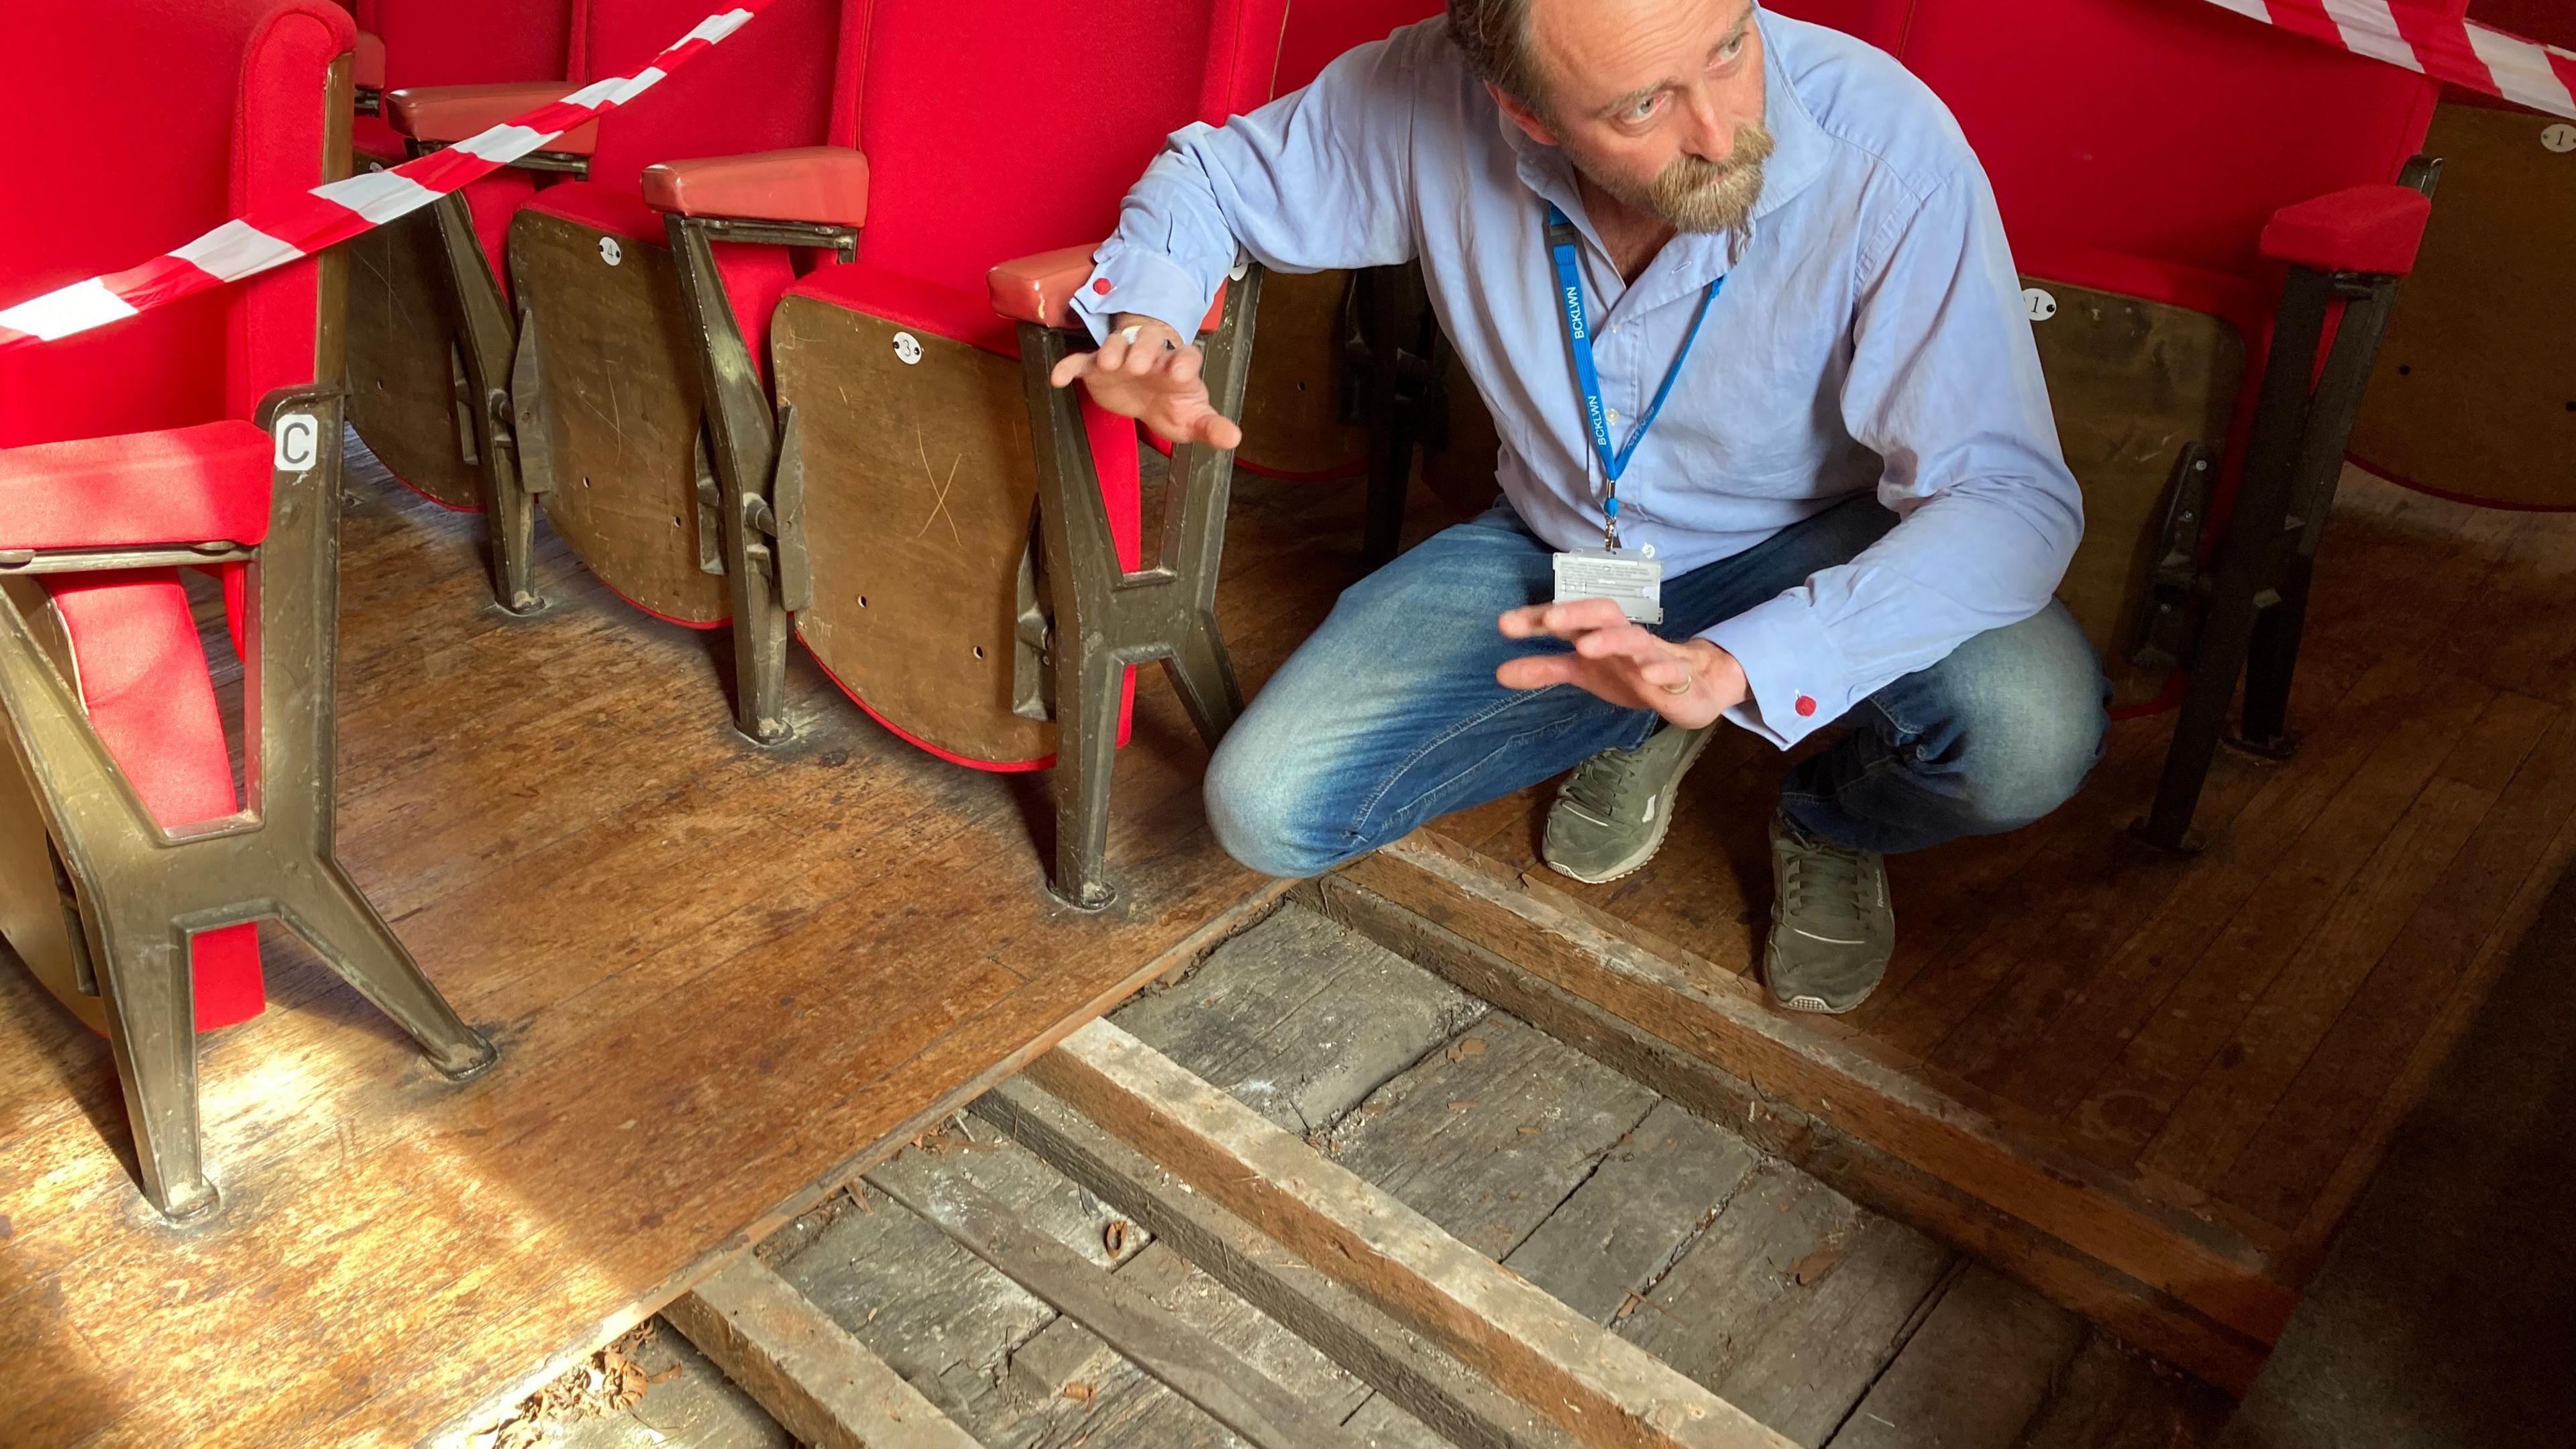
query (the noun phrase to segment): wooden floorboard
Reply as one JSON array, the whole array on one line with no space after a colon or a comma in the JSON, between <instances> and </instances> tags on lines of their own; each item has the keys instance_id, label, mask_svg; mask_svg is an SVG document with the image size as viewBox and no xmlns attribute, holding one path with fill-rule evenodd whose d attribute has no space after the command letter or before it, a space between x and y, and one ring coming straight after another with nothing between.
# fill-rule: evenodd
<instances>
[{"instance_id":1,"label":"wooden floorboard","mask_svg":"<svg viewBox=\"0 0 2576 1449\"><path fill-rule=\"evenodd\" d=\"M1806 1039L1891 1072L2051 1161L2081 1161L2149 1218L2199 1222L2263 1266L2249 1294L2293 1290L2529 914L2535 882L2555 876L2576 839L2576 518L2472 509L2350 473L2327 535L2291 717L2303 746L2284 764L2221 752L2198 818L2209 848L2183 861L2131 847L2120 830L2148 804L2171 716L2118 722L2105 761L2071 805L2030 829L1892 860L1900 946L1879 996L1846 1020L1797 1022ZM1763 825L1784 763L1759 752L1712 750L1685 784L1663 853L1627 881L1587 888L1546 871L1536 847L1552 784L1433 823L1416 864L1444 858L1528 904L1482 918L1465 905L1441 923L1545 976L1539 918L1629 943L1705 992L1754 970L1770 898ZM1351 878L1421 911L1440 890L1387 877L1394 855ZM1633 1023L1691 1036L1640 999L1624 1012ZM1990 1200L2015 1188L1970 1180ZM1920 1164L1903 1142L1876 1144Z\"/></svg>"},{"instance_id":2,"label":"wooden floorboard","mask_svg":"<svg viewBox=\"0 0 2576 1449\"><path fill-rule=\"evenodd\" d=\"M429 1073L407 1040L282 933L267 936L272 1010L202 1045L207 1156L226 1203L212 1224L174 1232L141 1209L108 1052L10 965L0 985L0 1290L12 1363L36 1367L46 1388L30 1411L14 1403L8 1438L32 1446L403 1442L504 1406L713 1271L727 1249L768 1231L1151 976L1176 967L1278 891L1228 863L1207 835L1195 788L1206 754L1158 674L1140 683L1135 744L1121 757L1111 850L1123 900L1099 917L1064 911L1040 890L1051 824L1044 777L983 775L933 761L872 725L800 660L790 676L795 743L761 751L728 729L719 638L643 619L604 593L541 530L542 617L511 621L489 607L475 523L382 484L359 483L344 535L342 854L461 1012L502 1044L500 1066L462 1088ZM1246 683L1258 684L1355 574L1359 490L1241 481L1223 604Z\"/></svg>"}]
</instances>

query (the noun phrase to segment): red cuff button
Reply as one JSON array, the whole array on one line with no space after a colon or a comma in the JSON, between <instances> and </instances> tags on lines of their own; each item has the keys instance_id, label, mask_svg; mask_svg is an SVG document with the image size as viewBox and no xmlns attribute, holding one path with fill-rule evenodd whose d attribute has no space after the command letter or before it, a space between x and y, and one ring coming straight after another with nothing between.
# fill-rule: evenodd
<instances>
[{"instance_id":1,"label":"red cuff button","mask_svg":"<svg viewBox=\"0 0 2576 1449\"><path fill-rule=\"evenodd\" d=\"M1800 694L1794 701L1795 712L1802 717L1811 717L1817 712L1817 702L1811 696Z\"/></svg>"},{"instance_id":2,"label":"red cuff button","mask_svg":"<svg viewBox=\"0 0 2576 1449\"><path fill-rule=\"evenodd\" d=\"M1092 289L1096 294L1105 296L1112 291L1112 283L1104 277L1095 280L1092 284Z\"/></svg>"}]
</instances>

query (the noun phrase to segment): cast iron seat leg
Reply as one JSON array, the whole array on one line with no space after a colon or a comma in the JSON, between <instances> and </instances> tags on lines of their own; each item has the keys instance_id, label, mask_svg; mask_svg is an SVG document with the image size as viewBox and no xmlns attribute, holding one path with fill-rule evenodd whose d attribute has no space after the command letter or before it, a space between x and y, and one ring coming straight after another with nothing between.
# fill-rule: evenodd
<instances>
[{"instance_id":1,"label":"cast iron seat leg","mask_svg":"<svg viewBox=\"0 0 2576 1449\"><path fill-rule=\"evenodd\" d=\"M2286 726L2287 703L2303 632L2315 556L2330 512L2347 442L2399 285L2395 276L2330 274L2294 266L2290 273L2265 374L2257 424L2220 555L2214 591L2192 662L2189 686L2150 817L2135 828L2141 840L2170 852L2190 849L2188 830L2239 679L2246 685L2239 744L2260 756L2286 759L2296 746ZM2331 351L2311 395L2308 385L2331 301L2345 302Z\"/></svg>"},{"instance_id":2,"label":"cast iron seat leg","mask_svg":"<svg viewBox=\"0 0 2576 1449\"><path fill-rule=\"evenodd\" d=\"M792 734L784 706L786 656L791 629L790 602L783 597L770 494L780 459L777 422L713 256L708 221L668 212L664 220L697 347L714 466L720 489L720 532L732 619L735 683L734 717L737 731L760 744L784 743Z\"/></svg>"},{"instance_id":3,"label":"cast iron seat leg","mask_svg":"<svg viewBox=\"0 0 2576 1449\"><path fill-rule=\"evenodd\" d=\"M456 328L474 415L496 602L507 613L525 616L545 606L533 587L531 565L534 548L534 500L518 467L512 383L518 343L517 325L476 234L464 192L441 196L431 205L451 281L450 294L456 308Z\"/></svg>"},{"instance_id":4,"label":"cast iron seat leg","mask_svg":"<svg viewBox=\"0 0 2576 1449\"><path fill-rule=\"evenodd\" d=\"M2328 360L2310 403L2305 442L2292 495L2294 543L2281 569L2277 603L2263 612L2251 636L2238 746L2268 758L2285 759L2295 752L2296 740L2287 727L2288 698L2303 635L2316 555L2331 512L2348 445L2378 349L2393 313L2399 281L2389 276L2343 276L2332 280L2346 303Z\"/></svg>"},{"instance_id":5,"label":"cast iron seat leg","mask_svg":"<svg viewBox=\"0 0 2576 1449\"><path fill-rule=\"evenodd\" d=\"M1057 834L1052 893L1078 910L1103 910L1117 898L1106 871L1108 817L1124 671L1131 665L1161 659L1198 730L1212 748L1241 712L1242 697L1214 613L1233 454L1196 445L1175 449L1161 563L1133 574L1120 565L1076 395L1051 385L1052 368L1070 351L1071 334L1034 324L1021 325L1024 383L1035 433L1041 534L1053 596L1052 645L1058 742L1055 776ZM1222 321L1206 340L1205 376L1213 404L1228 417L1240 419L1261 276L1259 267L1247 266L1244 277L1228 288Z\"/></svg>"},{"instance_id":6,"label":"cast iron seat leg","mask_svg":"<svg viewBox=\"0 0 2576 1449\"><path fill-rule=\"evenodd\" d=\"M0 607L0 702L18 758L67 874L77 883L147 1198L173 1221L202 1215L218 1203L204 1172L197 1096L190 938L198 932L265 917L279 918L300 934L345 978L394 1016L449 1076L472 1076L496 1059L493 1046L463 1023L345 874L334 856L334 679L341 408L338 396L306 393L271 399L260 420L293 410L309 420L314 453L302 471L274 474L269 532L250 567L245 727L257 745L248 770L251 805L241 814L172 832L155 823L96 735L76 696L15 608Z\"/></svg>"},{"instance_id":7,"label":"cast iron seat leg","mask_svg":"<svg viewBox=\"0 0 2576 1449\"><path fill-rule=\"evenodd\" d=\"M1362 555L1363 567L1373 570L1392 560L1399 551L1415 456L1425 431L1426 416L1438 397L1438 344L1422 338L1437 331L1419 275L1409 267L1381 267L1364 270L1352 278L1354 310L1362 327L1351 358L1360 368L1360 414L1370 433L1367 492ZM1407 391L1406 376L1408 357L1423 370L1417 386ZM1409 354L1408 343L1422 343L1420 354Z\"/></svg>"}]
</instances>

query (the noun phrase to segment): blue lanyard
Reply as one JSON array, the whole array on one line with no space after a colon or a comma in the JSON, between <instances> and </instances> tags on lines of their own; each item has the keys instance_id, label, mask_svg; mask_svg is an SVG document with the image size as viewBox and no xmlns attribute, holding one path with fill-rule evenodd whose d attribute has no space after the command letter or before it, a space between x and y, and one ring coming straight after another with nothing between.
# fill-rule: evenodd
<instances>
[{"instance_id":1,"label":"blue lanyard","mask_svg":"<svg viewBox=\"0 0 2576 1449\"><path fill-rule=\"evenodd\" d=\"M1578 385L1585 408L1591 437L1605 474L1605 545L1617 549L1617 484L1635 450L1659 414L1687 358L1710 307L1724 286L1724 274L1714 279L1703 294L1680 347L1647 409L1639 416L1625 444L1613 450L1586 315L1579 256L1580 234L1559 207L1549 202L1546 229Z\"/></svg>"}]
</instances>

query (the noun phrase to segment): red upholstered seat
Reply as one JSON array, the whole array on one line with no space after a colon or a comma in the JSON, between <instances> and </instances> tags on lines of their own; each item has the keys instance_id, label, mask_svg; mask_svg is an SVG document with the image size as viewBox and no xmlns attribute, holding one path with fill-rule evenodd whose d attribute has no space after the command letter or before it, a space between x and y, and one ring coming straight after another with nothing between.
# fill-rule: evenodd
<instances>
[{"instance_id":1,"label":"red upholstered seat","mask_svg":"<svg viewBox=\"0 0 2576 1449\"><path fill-rule=\"evenodd\" d=\"M0 549L54 549L199 543L218 540L255 545L265 537L269 522L271 442L265 431L246 421L225 420L182 429L69 440L0 450Z\"/></svg>"},{"instance_id":2,"label":"red upholstered seat","mask_svg":"<svg viewBox=\"0 0 2576 1449\"><path fill-rule=\"evenodd\" d=\"M2407 186L2383 185L2351 188L2289 207L2275 214L2261 236L2262 252L2268 258L2320 270L2403 275L2412 271L2431 209L2431 198Z\"/></svg>"},{"instance_id":3,"label":"red upholstered seat","mask_svg":"<svg viewBox=\"0 0 2576 1449\"><path fill-rule=\"evenodd\" d=\"M349 15L322 0L165 0L149 25L103 28L76 3L0 5L0 51L45 57L59 88L13 86L0 93L0 135L78 134L79 145L15 147L0 171L0 293L20 298L172 248L239 213L316 185L324 145L316 77L355 42ZM0 526L14 546L259 537L265 533L268 441L249 421L264 394L316 378L317 273L308 263L109 328L0 359ZM50 604L72 642L79 689L101 739L160 824L178 827L237 810L227 747L190 607L173 570L45 578ZM196 936L192 946L198 1026L208 1029L255 1014L262 1003L255 931L240 925ZM139 74L153 77L153 104L144 107L90 77Z\"/></svg>"},{"instance_id":4,"label":"red upholstered seat","mask_svg":"<svg viewBox=\"0 0 2576 1449\"><path fill-rule=\"evenodd\" d=\"M1019 349L1016 323L995 310L988 291L970 292L863 262L821 268L791 289L793 295L826 301L841 307L967 343L1000 356L1018 357Z\"/></svg>"}]
</instances>

